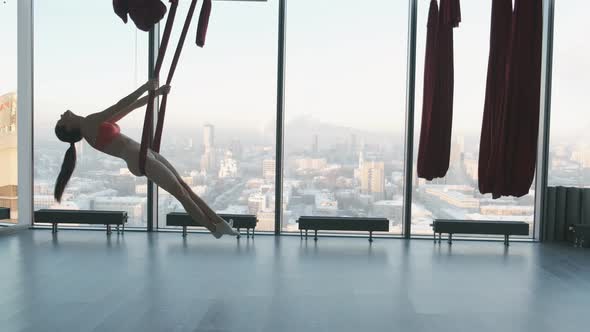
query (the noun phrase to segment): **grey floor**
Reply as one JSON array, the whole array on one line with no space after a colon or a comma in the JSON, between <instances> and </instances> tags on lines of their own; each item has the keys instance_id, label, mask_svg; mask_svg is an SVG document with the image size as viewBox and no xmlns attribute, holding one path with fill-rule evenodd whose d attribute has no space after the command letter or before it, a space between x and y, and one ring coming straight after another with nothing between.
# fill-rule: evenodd
<instances>
[{"instance_id":1,"label":"grey floor","mask_svg":"<svg viewBox=\"0 0 590 332\"><path fill-rule=\"evenodd\" d=\"M320 238L318 244L293 237L258 236L255 240L215 239L208 235L190 234L185 242L178 233L129 233L107 237L103 232L62 230L54 237L49 230L35 230L0 236L0 331L379 331L588 331L590 310L590 251L561 245L544 245L529 243L514 243L507 251L500 242L478 242L456 241L451 247L444 243L440 245L424 240L379 239L371 245L363 238Z\"/></svg>"}]
</instances>

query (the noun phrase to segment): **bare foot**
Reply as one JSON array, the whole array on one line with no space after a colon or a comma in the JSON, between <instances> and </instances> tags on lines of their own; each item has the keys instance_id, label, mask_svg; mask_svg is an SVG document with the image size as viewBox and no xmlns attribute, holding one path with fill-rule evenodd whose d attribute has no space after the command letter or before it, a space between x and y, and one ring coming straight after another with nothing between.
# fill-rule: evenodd
<instances>
[{"instance_id":1,"label":"bare foot","mask_svg":"<svg viewBox=\"0 0 590 332\"><path fill-rule=\"evenodd\" d=\"M221 237L225 234L236 236L240 234L232 228L234 222L230 223L229 223L222 219L221 222L215 223L215 231L211 233L217 238Z\"/></svg>"}]
</instances>

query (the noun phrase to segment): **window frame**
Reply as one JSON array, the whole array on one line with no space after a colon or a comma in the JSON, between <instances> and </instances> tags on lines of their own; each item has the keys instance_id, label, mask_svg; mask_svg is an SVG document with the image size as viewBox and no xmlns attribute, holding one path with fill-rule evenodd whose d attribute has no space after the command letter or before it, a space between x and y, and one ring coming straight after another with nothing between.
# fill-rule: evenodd
<instances>
[{"instance_id":1,"label":"window frame","mask_svg":"<svg viewBox=\"0 0 590 332\"><path fill-rule=\"evenodd\" d=\"M19 171L18 175L19 217L19 225L27 227L34 225L33 214L33 169L34 133L33 129L34 109L33 79L34 69L33 64L34 44L33 25L34 21L33 0L19 0L18 5L18 118L18 153ZM540 121L537 162L535 182L536 191L533 230L533 240L539 240L541 236L542 214L547 184L551 106L551 94L553 50L553 32L555 0L543 0L543 44ZM404 175L402 226L402 236L408 239L412 237L411 220L412 212L413 168L415 116L417 18L418 12L418 0L408 0L408 32L407 45L405 131L404 154ZM276 156L275 195L275 226L274 235L282 235L283 181L284 157L285 73L285 51L287 46L286 33L286 20L287 0L275 0L279 2L278 17L278 47L277 51L276 132L275 138ZM148 220L147 231L158 231L160 223L157 211L158 198L156 186L148 180ZM159 45L159 26L150 32L148 55L151 75Z\"/></svg>"}]
</instances>

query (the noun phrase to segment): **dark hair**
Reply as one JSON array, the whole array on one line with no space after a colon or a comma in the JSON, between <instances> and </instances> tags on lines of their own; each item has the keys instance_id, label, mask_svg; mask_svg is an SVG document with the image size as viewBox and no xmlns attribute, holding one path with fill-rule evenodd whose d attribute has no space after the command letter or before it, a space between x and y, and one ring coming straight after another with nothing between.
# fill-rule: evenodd
<instances>
[{"instance_id":1,"label":"dark hair","mask_svg":"<svg viewBox=\"0 0 590 332\"><path fill-rule=\"evenodd\" d=\"M70 179L76 164L76 149L74 144L82 139L82 135L80 129L67 130L64 126L58 124L55 128L55 133L59 140L70 144L70 146L66 152L64 158L55 186L54 197L60 203L61 199L66 186Z\"/></svg>"}]
</instances>

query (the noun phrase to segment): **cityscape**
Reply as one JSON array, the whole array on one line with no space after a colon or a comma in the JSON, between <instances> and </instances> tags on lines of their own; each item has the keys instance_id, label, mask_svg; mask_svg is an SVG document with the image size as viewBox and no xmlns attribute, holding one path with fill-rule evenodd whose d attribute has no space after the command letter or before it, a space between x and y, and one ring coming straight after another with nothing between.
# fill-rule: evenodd
<instances>
[{"instance_id":1,"label":"cityscape","mask_svg":"<svg viewBox=\"0 0 590 332\"><path fill-rule=\"evenodd\" d=\"M283 231L298 231L296 219L303 215L351 217L383 217L390 220L390 234L400 234L402 229L403 187L403 139L398 136L372 133L320 123L310 118L299 118L286 123L283 200ZM193 133L174 130L173 138L164 141L162 152L178 170L186 183L218 213L255 214L259 221L257 231L274 231L275 195L275 170L274 127L270 126L262 133L251 132L245 139L227 134L233 132L207 122ZM147 187L145 178L137 178L128 172L123 162L103 155L83 143L77 143L78 165L60 205L53 200L53 187L66 146L53 137L39 137L35 143L35 172L34 199L35 209L48 208L114 210L124 210L130 214L129 227L142 227L146 225ZM451 166L446 177L429 182L413 177L412 230L414 234L433 234L430 225L433 218L448 218L472 220L519 220L533 224L534 210L534 188L522 198L504 197L493 201L489 195L480 195L477 189L477 137L456 136L452 144ZM551 151L550 181L564 185L579 185L590 182L590 147L579 145L559 145ZM166 192L160 190L158 207L160 227L164 227L166 213L184 210L179 202ZM298 135L289 135L289 130Z\"/></svg>"}]
</instances>

